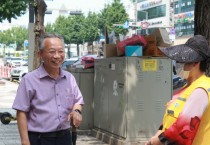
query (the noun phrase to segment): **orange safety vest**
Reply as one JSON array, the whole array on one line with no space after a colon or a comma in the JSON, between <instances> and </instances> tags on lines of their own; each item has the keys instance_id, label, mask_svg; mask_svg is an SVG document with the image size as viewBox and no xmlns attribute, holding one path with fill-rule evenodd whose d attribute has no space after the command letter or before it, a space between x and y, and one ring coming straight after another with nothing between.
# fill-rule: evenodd
<instances>
[{"instance_id":1,"label":"orange safety vest","mask_svg":"<svg viewBox=\"0 0 210 145\"><path fill-rule=\"evenodd\" d=\"M177 119L180 113L181 113L186 102L189 97L196 88L203 88L208 94L208 106L205 111L202 117L198 130L194 139L192 145L206 145L210 144L210 105L209 107L210 101L210 77L208 77L204 75L202 75L202 76L193 82L181 95L170 104L166 110L163 120L163 130L161 131L164 131L171 126L172 126Z\"/></svg>"}]
</instances>

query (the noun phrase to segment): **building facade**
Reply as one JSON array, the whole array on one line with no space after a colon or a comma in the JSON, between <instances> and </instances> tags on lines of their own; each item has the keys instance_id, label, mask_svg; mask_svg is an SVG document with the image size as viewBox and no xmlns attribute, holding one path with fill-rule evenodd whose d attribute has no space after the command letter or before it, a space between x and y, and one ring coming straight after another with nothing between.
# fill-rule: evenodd
<instances>
[{"instance_id":1,"label":"building facade","mask_svg":"<svg viewBox=\"0 0 210 145\"><path fill-rule=\"evenodd\" d=\"M156 28L166 28L169 34L170 38L174 43L175 44L184 43L189 37L193 36L194 32L194 14L195 0L132 0L133 4L135 8L134 10L135 12L136 25L139 25L141 28L141 30L137 30L137 33L144 34L151 34L154 30Z\"/></svg>"},{"instance_id":2,"label":"building facade","mask_svg":"<svg viewBox=\"0 0 210 145\"><path fill-rule=\"evenodd\" d=\"M174 25L176 32L176 36L180 37L183 36L192 36L194 33L194 14L195 0L175 0L174 3Z\"/></svg>"}]
</instances>

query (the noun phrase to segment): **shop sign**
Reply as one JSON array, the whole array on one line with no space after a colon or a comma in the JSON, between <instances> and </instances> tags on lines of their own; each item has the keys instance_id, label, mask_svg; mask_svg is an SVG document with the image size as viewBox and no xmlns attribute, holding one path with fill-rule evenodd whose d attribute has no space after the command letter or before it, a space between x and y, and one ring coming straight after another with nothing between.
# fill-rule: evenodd
<instances>
[{"instance_id":1,"label":"shop sign","mask_svg":"<svg viewBox=\"0 0 210 145\"><path fill-rule=\"evenodd\" d=\"M147 29L150 24L150 23L146 21L142 21L140 24L141 28L143 29Z\"/></svg>"},{"instance_id":2,"label":"shop sign","mask_svg":"<svg viewBox=\"0 0 210 145\"><path fill-rule=\"evenodd\" d=\"M145 8L149 7L162 3L162 0L152 0L154 1L147 2L141 5L140 8Z\"/></svg>"},{"instance_id":3,"label":"shop sign","mask_svg":"<svg viewBox=\"0 0 210 145\"><path fill-rule=\"evenodd\" d=\"M152 25L162 24L162 21L158 21L154 22L151 22L151 26Z\"/></svg>"}]
</instances>

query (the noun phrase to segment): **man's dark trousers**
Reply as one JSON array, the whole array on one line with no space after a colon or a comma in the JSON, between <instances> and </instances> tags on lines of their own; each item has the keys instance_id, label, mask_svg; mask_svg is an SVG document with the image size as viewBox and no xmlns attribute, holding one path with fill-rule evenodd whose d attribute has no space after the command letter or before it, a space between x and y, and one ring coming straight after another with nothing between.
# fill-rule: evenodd
<instances>
[{"instance_id":1,"label":"man's dark trousers","mask_svg":"<svg viewBox=\"0 0 210 145\"><path fill-rule=\"evenodd\" d=\"M72 142L71 133L72 132L68 131L63 134L59 135L59 134L56 136L49 136L45 134L44 135L37 133L29 133L29 138L31 145L72 145Z\"/></svg>"}]
</instances>

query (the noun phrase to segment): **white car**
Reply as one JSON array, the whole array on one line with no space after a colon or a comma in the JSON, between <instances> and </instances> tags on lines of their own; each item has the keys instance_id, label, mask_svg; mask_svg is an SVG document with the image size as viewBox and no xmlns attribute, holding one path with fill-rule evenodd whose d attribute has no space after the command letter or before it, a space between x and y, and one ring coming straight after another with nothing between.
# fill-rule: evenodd
<instances>
[{"instance_id":1,"label":"white car","mask_svg":"<svg viewBox=\"0 0 210 145\"><path fill-rule=\"evenodd\" d=\"M21 57L11 57L9 61L8 60L8 65L11 67L17 67L22 65L23 61Z\"/></svg>"},{"instance_id":2,"label":"white car","mask_svg":"<svg viewBox=\"0 0 210 145\"><path fill-rule=\"evenodd\" d=\"M10 72L10 79L11 81L16 80L20 81L23 76L27 73L28 73L28 63L25 63L25 64L19 67L12 68Z\"/></svg>"}]
</instances>

